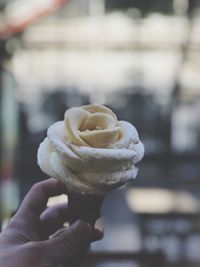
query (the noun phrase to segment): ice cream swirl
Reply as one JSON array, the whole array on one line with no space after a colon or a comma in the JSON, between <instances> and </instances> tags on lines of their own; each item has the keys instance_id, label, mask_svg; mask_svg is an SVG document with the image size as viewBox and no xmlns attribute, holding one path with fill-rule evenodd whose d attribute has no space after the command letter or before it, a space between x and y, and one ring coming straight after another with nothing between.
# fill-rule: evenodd
<instances>
[{"instance_id":1,"label":"ice cream swirl","mask_svg":"<svg viewBox=\"0 0 200 267\"><path fill-rule=\"evenodd\" d=\"M64 182L69 190L82 194L105 194L123 184L127 181L136 177L138 169L134 165L144 157L144 148L139 138L138 133L133 125L125 121L119 121L114 113L108 108L102 105L88 105L83 107L72 108L66 111L64 121L57 122L48 129L47 136L38 149L38 163L41 169L47 174Z\"/></svg>"}]
</instances>

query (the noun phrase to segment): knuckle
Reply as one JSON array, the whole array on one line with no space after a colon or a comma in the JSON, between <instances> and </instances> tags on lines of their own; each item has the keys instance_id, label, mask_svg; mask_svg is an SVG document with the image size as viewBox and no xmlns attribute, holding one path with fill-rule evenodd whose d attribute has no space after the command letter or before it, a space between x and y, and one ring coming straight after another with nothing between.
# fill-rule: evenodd
<instances>
[{"instance_id":1,"label":"knuckle","mask_svg":"<svg viewBox=\"0 0 200 267\"><path fill-rule=\"evenodd\" d=\"M6 228L12 228L14 226L15 228L15 226L18 222L17 218L16 217L16 216L13 217L9 219L11 220L9 220Z\"/></svg>"},{"instance_id":2,"label":"knuckle","mask_svg":"<svg viewBox=\"0 0 200 267\"><path fill-rule=\"evenodd\" d=\"M13 217L9 222L6 228L7 229L13 231L17 233L20 232L21 229L22 231L25 224L24 221L19 218L16 216L17 217Z\"/></svg>"},{"instance_id":3,"label":"knuckle","mask_svg":"<svg viewBox=\"0 0 200 267\"><path fill-rule=\"evenodd\" d=\"M10 228L19 229L23 231L24 228L24 232L27 228L30 228L30 224L27 222L27 218L31 221L31 225L37 226L39 223L39 219L34 213L30 212L31 211L26 212L26 218L23 213L19 211L9 222L8 227Z\"/></svg>"}]
</instances>

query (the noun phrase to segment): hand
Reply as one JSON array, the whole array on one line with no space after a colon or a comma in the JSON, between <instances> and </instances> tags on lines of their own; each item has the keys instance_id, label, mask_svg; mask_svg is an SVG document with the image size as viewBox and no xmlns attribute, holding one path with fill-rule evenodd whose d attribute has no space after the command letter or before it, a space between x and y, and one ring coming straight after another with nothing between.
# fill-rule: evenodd
<instances>
[{"instance_id":1,"label":"hand","mask_svg":"<svg viewBox=\"0 0 200 267\"><path fill-rule=\"evenodd\" d=\"M88 223L79 221L70 227L68 228L63 228L63 224L68 220L68 212L67 205L58 205L51 208L46 208L48 198L54 196L62 194L66 192L65 186L60 182L51 178L49 180L35 184L25 198L16 214L10 221L7 227L0 235L0 267L53 267L57 266L62 267L74 266L75 261L77 267L77 259L81 259L89 244L91 242L102 238L102 234L98 229L92 230Z\"/></svg>"}]
</instances>

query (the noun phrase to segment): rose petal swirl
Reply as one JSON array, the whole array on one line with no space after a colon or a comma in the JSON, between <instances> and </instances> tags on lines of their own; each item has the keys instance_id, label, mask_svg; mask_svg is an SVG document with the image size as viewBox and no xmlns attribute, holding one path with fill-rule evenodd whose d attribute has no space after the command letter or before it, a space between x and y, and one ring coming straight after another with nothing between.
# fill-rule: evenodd
<instances>
[{"instance_id":1,"label":"rose petal swirl","mask_svg":"<svg viewBox=\"0 0 200 267\"><path fill-rule=\"evenodd\" d=\"M82 146L88 146L95 147L104 148L118 140L120 136L120 129L116 115L109 109L107 107L98 105L89 105L77 108L72 108L66 111L65 116L65 125L68 139L72 141L74 144Z\"/></svg>"},{"instance_id":2,"label":"rose petal swirl","mask_svg":"<svg viewBox=\"0 0 200 267\"><path fill-rule=\"evenodd\" d=\"M97 194L102 195L118 187L127 181L136 177L138 169L134 165L144 157L144 149L143 145L140 141L136 128L130 123L123 121L118 121L116 115L108 108L102 105L88 105L76 108L72 108L66 111L64 121L58 122L54 124L48 129L47 136L38 149L38 163L41 169L49 175L63 181L69 190L84 194Z\"/></svg>"}]
</instances>

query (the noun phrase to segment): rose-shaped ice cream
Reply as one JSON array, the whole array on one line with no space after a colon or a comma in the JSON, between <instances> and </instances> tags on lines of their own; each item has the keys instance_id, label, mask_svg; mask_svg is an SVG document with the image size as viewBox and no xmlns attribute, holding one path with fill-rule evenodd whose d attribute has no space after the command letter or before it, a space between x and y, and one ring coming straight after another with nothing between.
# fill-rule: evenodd
<instances>
[{"instance_id":1,"label":"rose-shaped ice cream","mask_svg":"<svg viewBox=\"0 0 200 267\"><path fill-rule=\"evenodd\" d=\"M38 163L41 169L47 174L64 182L69 190L81 194L103 195L125 183L127 181L136 177L138 169L134 165L144 157L144 148L139 139L138 133L133 125L125 121L118 121L116 115L108 108L102 105L88 105L83 107L72 108L66 111L64 120L53 124L48 130L47 137L40 145L38 152Z\"/></svg>"}]
</instances>

